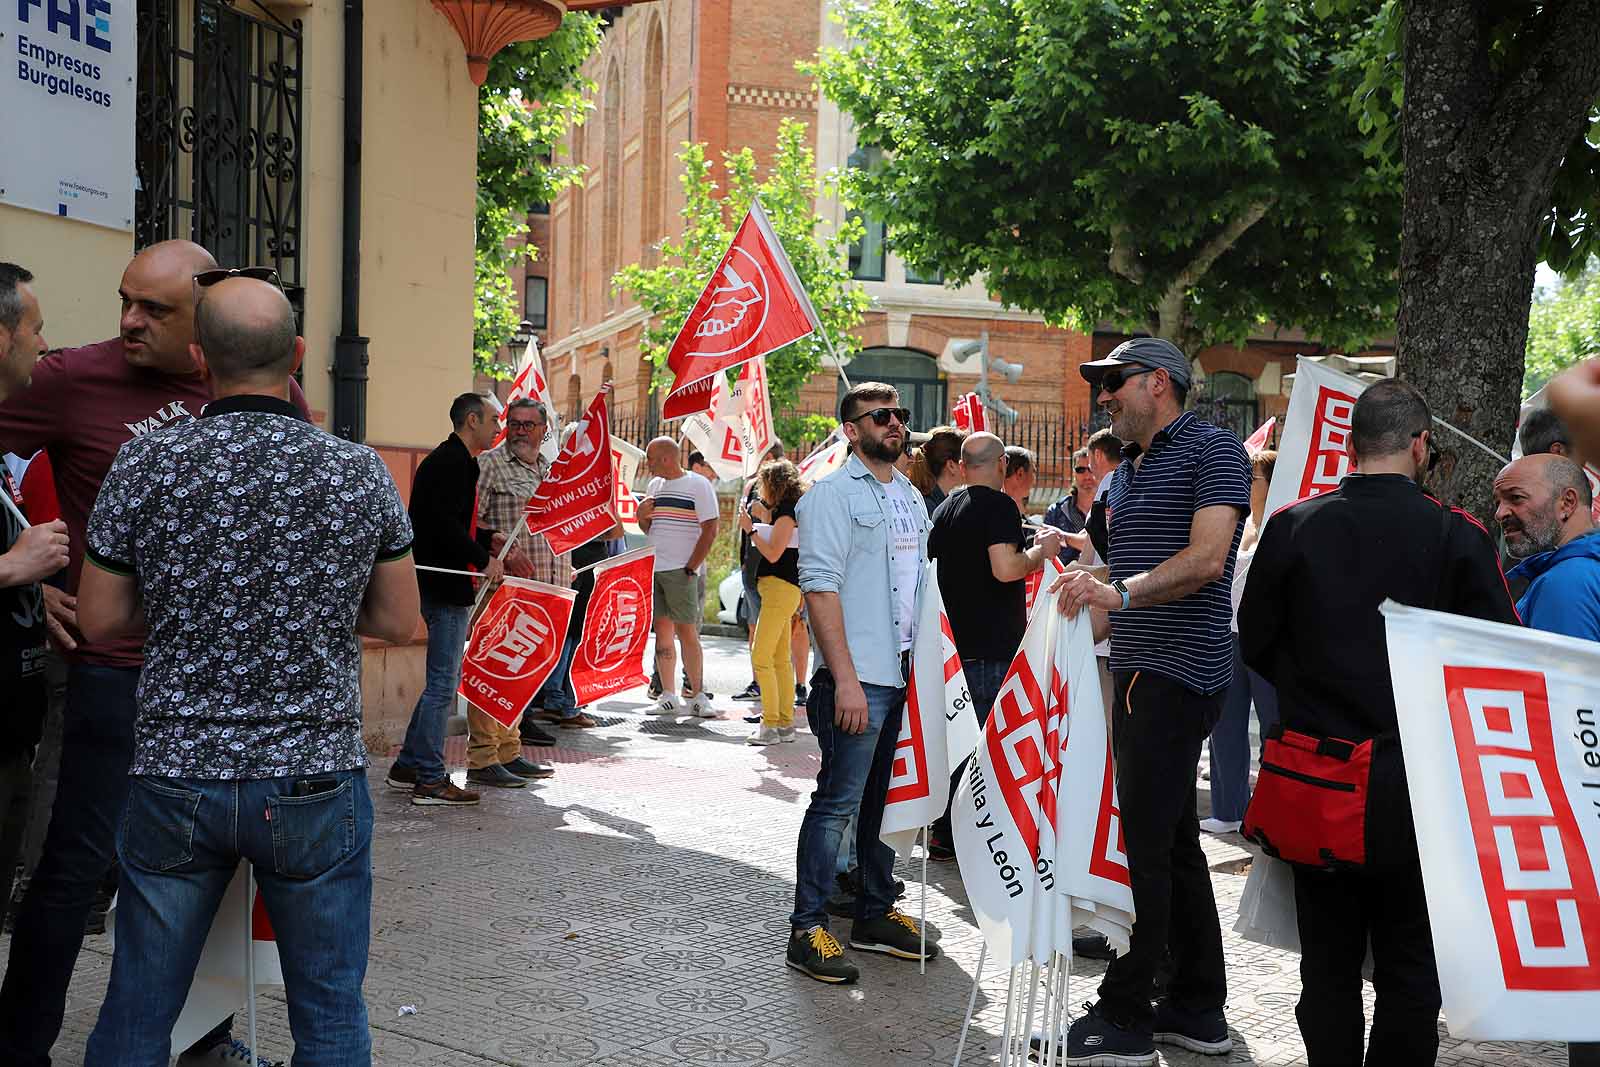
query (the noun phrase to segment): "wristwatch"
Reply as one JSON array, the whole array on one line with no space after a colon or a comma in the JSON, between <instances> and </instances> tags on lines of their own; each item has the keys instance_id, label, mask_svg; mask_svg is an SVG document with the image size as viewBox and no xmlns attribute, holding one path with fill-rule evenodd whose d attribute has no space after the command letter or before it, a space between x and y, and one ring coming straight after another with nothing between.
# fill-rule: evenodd
<instances>
[{"instance_id":1,"label":"wristwatch","mask_svg":"<svg viewBox=\"0 0 1600 1067\"><path fill-rule=\"evenodd\" d=\"M1128 610L1130 603L1130 593L1125 583L1121 580L1114 580L1111 584L1112 588L1120 594L1122 599L1121 608L1116 610Z\"/></svg>"},{"instance_id":2,"label":"wristwatch","mask_svg":"<svg viewBox=\"0 0 1600 1067\"><path fill-rule=\"evenodd\" d=\"M697 571L692 567L686 565L683 569L684 573L692 578L697 576Z\"/></svg>"}]
</instances>

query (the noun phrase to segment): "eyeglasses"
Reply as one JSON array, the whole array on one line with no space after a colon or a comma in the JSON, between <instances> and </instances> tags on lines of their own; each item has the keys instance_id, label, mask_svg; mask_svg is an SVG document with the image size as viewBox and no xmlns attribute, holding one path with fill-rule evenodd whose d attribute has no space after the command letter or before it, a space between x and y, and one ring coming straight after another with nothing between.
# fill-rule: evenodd
<instances>
[{"instance_id":1,"label":"eyeglasses","mask_svg":"<svg viewBox=\"0 0 1600 1067\"><path fill-rule=\"evenodd\" d=\"M506 424L508 432L532 432L538 424L533 420L508 420Z\"/></svg>"},{"instance_id":2,"label":"eyeglasses","mask_svg":"<svg viewBox=\"0 0 1600 1067\"><path fill-rule=\"evenodd\" d=\"M1074 472L1078 474L1091 473L1091 467L1084 465L1074 466Z\"/></svg>"},{"instance_id":3,"label":"eyeglasses","mask_svg":"<svg viewBox=\"0 0 1600 1067\"><path fill-rule=\"evenodd\" d=\"M1428 456L1426 472L1431 473L1441 460L1442 456L1435 443L1431 430L1419 430L1410 435L1413 440L1427 434L1426 444Z\"/></svg>"},{"instance_id":4,"label":"eyeglasses","mask_svg":"<svg viewBox=\"0 0 1600 1067\"><path fill-rule=\"evenodd\" d=\"M216 268L195 273L192 277L197 288L207 288L231 277L240 277L267 282L282 289L277 271L273 268L261 266L251 266L240 268Z\"/></svg>"},{"instance_id":5,"label":"eyeglasses","mask_svg":"<svg viewBox=\"0 0 1600 1067\"><path fill-rule=\"evenodd\" d=\"M1147 367L1140 368L1127 370L1119 369L1107 372L1101 379L1101 387L1103 393L1117 393L1129 379L1152 372L1157 368Z\"/></svg>"},{"instance_id":6,"label":"eyeglasses","mask_svg":"<svg viewBox=\"0 0 1600 1067\"><path fill-rule=\"evenodd\" d=\"M896 418L902 426L909 426L911 414L910 409L902 407L880 407L859 414L846 421L854 422L867 418L871 418L876 426L881 427L888 426L891 418Z\"/></svg>"}]
</instances>

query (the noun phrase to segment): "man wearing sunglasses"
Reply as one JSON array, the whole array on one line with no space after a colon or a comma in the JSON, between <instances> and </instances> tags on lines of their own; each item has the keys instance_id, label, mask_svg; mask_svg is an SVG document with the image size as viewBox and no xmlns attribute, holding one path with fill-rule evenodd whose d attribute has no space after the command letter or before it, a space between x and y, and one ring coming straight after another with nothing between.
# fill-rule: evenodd
<instances>
[{"instance_id":1,"label":"man wearing sunglasses","mask_svg":"<svg viewBox=\"0 0 1600 1067\"><path fill-rule=\"evenodd\" d=\"M5 981L0 990L0 1062L19 1067L43 1066L61 1028L66 994L98 887L115 862L114 836L128 795L128 769L132 759L135 691L143 661L143 632L104 641L84 641L76 628L76 599L88 518L107 472L123 444L162 427L197 418L212 396L212 383L194 359L196 301L217 265L210 253L192 242L174 240L151 245L133 258L120 280L120 334L95 345L50 352L33 368L31 386L0 403L0 452L48 453L71 544L65 591L45 587L47 627L70 661L57 797L41 858L19 910ZM309 419L310 413L298 383L289 379L289 402ZM266 267L251 274L272 275Z\"/></svg>"},{"instance_id":2,"label":"man wearing sunglasses","mask_svg":"<svg viewBox=\"0 0 1600 1067\"><path fill-rule=\"evenodd\" d=\"M1239 438L1183 410L1192 371L1180 349L1160 338L1137 338L1119 345L1108 357L1081 366L1117 436L1128 443L1107 492L1109 584L1084 571L1071 571L1056 582L1063 614L1093 606L1111 613L1112 730L1123 831L1137 916L1129 953L1112 961L1099 988L1100 999L1069 1031L1066 1063L1156 1064L1155 1041L1219 1056L1232 1048L1223 1011L1227 990L1220 930L1208 866L1199 839L1195 789L1199 750L1217 721L1233 670L1231 574L1251 492L1250 465ZM1153 1007L1155 975L1170 943L1176 965L1165 997Z\"/></svg>"},{"instance_id":3,"label":"man wearing sunglasses","mask_svg":"<svg viewBox=\"0 0 1600 1067\"><path fill-rule=\"evenodd\" d=\"M800 529L799 576L810 622L823 661L814 674L807 704L808 723L822 751L817 786L802 823L797 849L797 886L786 965L824 983L854 983L860 974L828 929L827 900L833 891L842 835L855 814L857 853L861 879L849 941L851 947L911 960L923 959L916 922L894 908L893 850L879 839L882 816L905 699L915 605L925 565L929 520L920 492L895 467L909 433L908 414L892 385L869 381L852 387L841 401L839 415L852 453L842 468L826 476L801 498L798 511ZM929 940L927 957L937 956L937 946Z\"/></svg>"}]
</instances>

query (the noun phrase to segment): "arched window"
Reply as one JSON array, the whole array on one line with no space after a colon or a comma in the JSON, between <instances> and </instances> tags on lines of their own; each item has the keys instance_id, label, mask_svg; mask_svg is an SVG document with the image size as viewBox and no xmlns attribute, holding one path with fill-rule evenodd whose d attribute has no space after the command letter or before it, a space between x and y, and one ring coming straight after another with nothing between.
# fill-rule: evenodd
<instances>
[{"instance_id":1,"label":"arched window","mask_svg":"<svg viewBox=\"0 0 1600 1067\"><path fill-rule=\"evenodd\" d=\"M946 382L942 379L934 356L913 349L879 347L864 349L848 366L847 371L851 382L880 381L895 387L899 393L901 405L912 411L912 428L924 431L935 425L947 424L951 418L946 402ZM845 389L842 378L838 387L837 397L842 400Z\"/></svg>"},{"instance_id":2,"label":"arched window","mask_svg":"<svg viewBox=\"0 0 1600 1067\"><path fill-rule=\"evenodd\" d=\"M603 111L604 139L602 169L604 216L602 222L602 272L599 280L602 292L602 305L609 308L615 300L610 280L620 267L620 224L622 181L621 148L622 106L622 81L618 64L613 60L608 72L605 86Z\"/></svg>"},{"instance_id":3,"label":"arched window","mask_svg":"<svg viewBox=\"0 0 1600 1067\"><path fill-rule=\"evenodd\" d=\"M1211 374L1189 394L1189 406L1201 419L1231 430L1242 438L1248 437L1258 425L1258 406L1254 382L1243 374L1226 371L1220 371Z\"/></svg>"},{"instance_id":4,"label":"arched window","mask_svg":"<svg viewBox=\"0 0 1600 1067\"><path fill-rule=\"evenodd\" d=\"M644 267L653 267L657 261L656 245L665 235L663 223L664 177L662 103L664 71L663 33L660 18L652 18L645 49L644 74L642 148L643 175L641 208L640 261Z\"/></svg>"},{"instance_id":5,"label":"arched window","mask_svg":"<svg viewBox=\"0 0 1600 1067\"><path fill-rule=\"evenodd\" d=\"M583 407L581 376L576 373L571 373L568 380L567 413L567 421L576 421Z\"/></svg>"}]
</instances>

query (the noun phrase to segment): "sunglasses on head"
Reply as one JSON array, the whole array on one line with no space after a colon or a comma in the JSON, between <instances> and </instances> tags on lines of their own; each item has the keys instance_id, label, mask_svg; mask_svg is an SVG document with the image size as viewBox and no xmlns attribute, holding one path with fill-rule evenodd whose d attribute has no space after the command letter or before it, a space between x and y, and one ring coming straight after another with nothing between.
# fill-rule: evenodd
<instances>
[{"instance_id":1,"label":"sunglasses on head","mask_svg":"<svg viewBox=\"0 0 1600 1067\"><path fill-rule=\"evenodd\" d=\"M1134 377L1153 372L1156 368L1148 367L1140 367L1135 369L1118 369L1109 371L1101 378L1101 387L1103 392L1112 393L1118 392L1128 380Z\"/></svg>"},{"instance_id":2,"label":"sunglasses on head","mask_svg":"<svg viewBox=\"0 0 1600 1067\"><path fill-rule=\"evenodd\" d=\"M281 289L281 284L277 271L273 268L261 266L252 266L239 268L216 268L195 273L192 277L197 288L208 288L230 277L240 277L267 282Z\"/></svg>"},{"instance_id":3,"label":"sunglasses on head","mask_svg":"<svg viewBox=\"0 0 1600 1067\"><path fill-rule=\"evenodd\" d=\"M1431 473L1439 463L1442 456L1435 443L1431 430L1419 430L1410 435L1412 439L1416 439L1427 433L1426 445L1428 456L1425 472Z\"/></svg>"},{"instance_id":4,"label":"sunglasses on head","mask_svg":"<svg viewBox=\"0 0 1600 1067\"><path fill-rule=\"evenodd\" d=\"M891 417L898 419L902 426L909 426L911 413L908 408L900 407L880 407L858 414L847 421L855 422L869 417L877 427L885 427L889 425Z\"/></svg>"}]
</instances>

